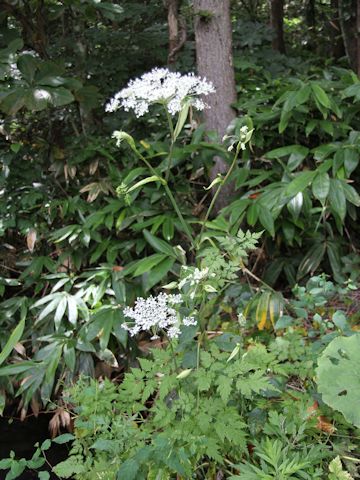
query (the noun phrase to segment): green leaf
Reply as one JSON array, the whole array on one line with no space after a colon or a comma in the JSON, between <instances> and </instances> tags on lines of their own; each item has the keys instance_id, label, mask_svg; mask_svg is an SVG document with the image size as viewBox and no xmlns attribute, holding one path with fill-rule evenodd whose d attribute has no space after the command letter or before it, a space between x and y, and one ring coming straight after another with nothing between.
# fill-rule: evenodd
<instances>
[{"instance_id":1,"label":"green leaf","mask_svg":"<svg viewBox=\"0 0 360 480\"><path fill-rule=\"evenodd\" d=\"M135 272L133 273L133 277L139 276L147 272L157 265L163 260L168 257L167 256L167 255L160 253L156 253L137 262L137 266Z\"/></svg>"},{"instance_id":2,"label":"green leaf","mask_svg":"<svg viewBox=\"0 0 360 480\"><path fill-rule=\"evenodd\" d=\"M123 479L131 480L135 480L137 479L137 475L140 465L138 462L133 459L129 458L131 459L126 460L121 466L117 474L117 480L125 480Z\"/></svg>"},{"instance_id":3,"label":"green leaf","mask_svg":"<svg viewBox=\"0 0 360 480\"><path fill-rule=\"evenodd\" d=\"M347 177L349 177L352 173L357 167L359 163L359 153L356 151L352 149L347 148L344 152L344 164Z\"/></svg>"},{"instance_id":4,"label":"green leaf","mask_svg":"<svg viewBox=\"0 0 360 480\"><path fill-rule=\"evenodd\" d=\"M338 215L341 222L343 223L346 215L346 198L342 184L341 180L337 179L330 179L329 199L330 207L333 212Z\"/></svg>"},{"instance_id":5,"label":"green leaf","mask_svg":"<svg viewBox=\"0 0 360 480\"><path fill-rule=\"evenodd\" d=\"M83 460L76 456L70 456L68 459L55 465L53 468L54 473L61 478L70 478L77 474L81 474L88 470L86 468L81 462Z\"/></svg>"},{"instance_id":6,"label":"green leaf","mask_svg":"<svg viewBox=\"0 0 360 480\"><path fill-rule=\"evenodd\" d=\"M230 396L232 384L233 382L233 378L224 375L220 375L217 381L218 384L217 391L220 395L221 398L225 404L228 402Z\"/></svg>"},{"instance_id":7,"label":"green leaf","mask_svg":"<svg viewBox=\"0 0 360 480\"><path fill-rule=\"evenodd\" d=\"M142 186L148 183L155 182L161 182L163 185L164 181L161 177L153 175L153 176L148 177L141 180L132 186L127 190L127 193L129 193Z\"/></svg>"},{"instance_id":8,"label":"green leaf","mask_svg":"<svg viewBox=\"0 0 360 480\"><path fill-rule=\"evenodd\" d=\"M65 297L63 297L58 304L56 310L54 318L54 322L56 330L58 330L60 326L61 321L65 313L67 305L67 298Z\"/></svg>"},{"instance_id":9,"label":"green leaf","mask_svg":"<svg viewBox=\"0 0 360 480\"><path fill-rule=\"evenodd\" d=\"M162 234L165 240L168 241L172 240L174 236L174 222L172 218L166 218L162 225Z\"/></svg>"},{"instance_id":10,"label":"green leaf","mask_svg":"<svg viewBox=\"0 0 360 480\"><path fill-rule=\"evenodd\" d=\"M145 238L150 245L156 250L166 255L174 258L175 259L177 258L176 254L170 244L156 237L147 230L145 229L143 232Z\"/></svg>"},{"instance_id":11,"label":"green leaf","mask_svg":"<svg viewBox=\"0 0 360 480\"><path fill-rule=\"evenodd\" d=\"M38 476L39 480L48 480L50 479L50 475L49 472L45 471L40 471L42 472L38 472Z\"/></svg>"},{"instance_id":12,"label":"green leaf","mask_svg":"<svg viewBox=\"0 0 360 480\"><path fill-rule=\"evenodd\" d=\"M360 197L355 188L350 185L344 181L341 182L341 183L344 194L347 200L354 205L358 207L360 206Z\"/></svg>"},{"instance_id":13,"label":"green leaf","mask_svg":"<svg viewBox=\"0 0 360 480\"><path fill-rule=\"evenodd\" d=\"M19 341L20 340L24 330L25 324L25 318L23 318L18 324L13 331L10 336L8 340L0 354L0 366L5 361L12 351L14 347Z\"/></svg>"},{"instance_id":14,"label":"green leaf","mask_svg":"<svg viewBox=\"0 0 360 480\"><path fill-rule=\"evenodd\" d=\"M317 172L315 171L304 171L300 173L288 184L288 185L285 190L285 194L290 196L294 196L298 194L299 192L303 192L312 181L314 178Z\"/></svg>"},{"instance_id":15,"label":"green leaf","mask_svg":"<svg viewBox=\"0 0 360 480\"><path fill-rule=\"evenodd\" d=\"M318 173L315 178L312 184L312 191L314 196L323 204L324 204L328 196L330 187L330 178L327 172L323 172L325 173Z\"/></svg>"},{"instance_id":16,"label":"green leaf","mask_svg":"<svg viewBox=\"0 0 360 480\"><path fill-rule=\"evenodd\" d=\"M360 428L360 411L358 407L360 403L360 378L357 374L360 362L360 334L356 334L350 337L338 337L331 341L319 358L316 372L318 389L322 396L322 400L333 409L341 412L347 421L359 428Z\"/></svg>"},{"instance_id":17,"label":"green leaf","mask_svg":"<svg viewBox=\"0 0 360 480\"><path fill-rule=\"evenodd\" d=\"M182 108L178 117L177 123L175 127L173 137L173 141L176 141L177 138L181 132L182 129L188 116L188 114L190 106L190 102L188 100L182 107Z\"/></svg>"},{"instance_id":18,"label":"green leaf","mask_svg":"<svg viewBox=\"0 0 360 480\"><path fill-rule=\"evenodd\" d=\"M308 101L311 91L311 89L309 85L305 85L299 90L298 91L296 95L296 101L298 105L300 105Z\"/></svg>"},{"instance_id":19,"label":"green leaf","mask_svg":"<svg viewBox=\"0 0 360 480\"><path fill-rule=\"evenodd\" d=\"M175 259L167 257L155 267L149 273L147 277L144 281L144 286L146 291L148 291L155 285L161 281L167 274L175 263Z\"/></svg>"},{"instance_id":20,"label":"green leaf","mask_svg":"<svg viewBox=\"0 0 360 480\"><path fill-rule=\"evenodd\" d=\"M315 243L306 254L303 259L299 266L297 274L297 278L298 280L302 278L310 273L313 273L317 269L321 262L324 256L326 248L326 243Z\"/></svg>"},{"instance_id":21,"label":"green leaf","mask_svg":"<svg viewBox=\"0 0 360 480\"><path fill-rule=\"evenodd\" d=\"M300 155L303 160L307 155L309 151L309 149L301 145L294 144L296 145L290 145L283 147L277 148L266 153L265 157L269 159L281 158L292 154L296 154Z\"/></svg>"},{"instance_id":22,"label":"green leaf","mask_svg":"<svg viewBox=\"0 0 360 480\"><path fill-rule=\"evenodd\" d=\"M273 238L275 234L274 220L270 210L265 206L264 205L260 205L259 212L259 220L262 225L269 233Z\"/></svg>"},{"instance_id":23,"label":"green leaf","mask_svg":"<svg viewBox=\"0 0 360 480\"><path fill-rule=\"evenodd\" d=\"M68 295L68 319L71 324L75 326L76 325L78 316L77 303L74 297L70 295Z\"/></svg>"},{"instance_id":24,"label":"green leaf","mask_svg":"<svg viewBox=\"0 0 360 480\"><path fill-rule=\"evenodd\" d=\"M247 210L247 221L250 226L254 226L258 219L260 211L260 208L258 204L259 203L253 202Z\"/></svg>"},{"instance_id":25,"label":"green leaf","mask_svg":"<svg viewBox=\"0 0 360 480\"><path fill-rule=\"evenodd\" d=\"M34 78L36 71L38 67L39 61L36 57L30 54L24 54L19 57L17 64L18 68L23 75L23 76L28 83L31 84Z\"/></svg>"},{"instance_id":26,"label":"green leaf","mask_svg":"<svg viewBox=\"0 0 360 480\"><path fill-rule=\"evenodd\" d=\"M321 86L316 83L312 83L311 86L313 93L315 99L323 106L328 109L332 106L330 100L328 96L322 88Z\"/></svg>"},{"instance_id":27,"label":"green leaf","mask_svg":"<svg viewBox=\"0 0 360 480\"><path fill-rule=\"evenodd\" d=\"M329 465L329 472L328 480L353 480L353 478L347 471L343 470L342 464L339 456L338 456L332 460Z\"/></svg>"},{"instance_id":28,"label":"green leaf","mask_svg":"<svg viewBox=\"0 0 360 480\"><path fill-rule=\"evenodd\" d=\"M299 192L288 202L287 207L289 211L293 216L296 220L299 216L303 205L304 199L303 192Z\"/></svg>"}]
</instances>

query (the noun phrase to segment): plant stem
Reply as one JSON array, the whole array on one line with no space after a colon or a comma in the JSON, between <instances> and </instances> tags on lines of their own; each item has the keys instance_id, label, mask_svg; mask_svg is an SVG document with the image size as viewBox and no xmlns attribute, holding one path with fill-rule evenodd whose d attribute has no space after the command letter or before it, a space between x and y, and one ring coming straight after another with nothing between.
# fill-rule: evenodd
<instances>
[{"instance_id":1,"label":"plant stem","mask_svg":"<svg viewBox=\"0 0 360 480\"><path fill-rule=\"evenodd\" d=\"M158 173L141 153L134 147L130 145L132 149L138 158L143 161L153 175L159 177L164 187L166 193L172 205L189 240L193 249L194 247L194 240L192 234L188 225L183 216L171 191L168 186L167 181L161 177Z\"/></svg>"},{"instance_id":2,"label":"plant stem","mask_svg":"<svg viewBox=\"0 0 360 480\"><path fill-rule=\"evenodd\" d=\"M201 333L198 338L197 351L197 359L196 368L197 372L199 370L200 362L200 352L202 337L202 333ZM200 400L200 394L199 385L197 388L197 399L196 408L197 412L199 410Z\"/></svg>"},{"instance_id":3,"label":"plant stem","mask_svg":"<svg viewBox=\"0 0 360 480\"><path fill-rule=\"evenodd\" d=\"M174 129L172 121L171 116L165 105L164 106L165 110L167 119L169 126L171 140L169 152L168 157L168 163L165 178L167 182L169 179L172 161L172 157L174 145L175 144L174 133Z\"/></svg>"},{"instance_id":4,"label":"plant stem","mask_svg":"<svg viewBox=\"0 0 360 480\"><path fill-rule=\"evenodd\" d=\"M233 160L227 173L223 180L217 189L214 195L207 211L204 219L202 223L202 225L199 236L198 247L202 244L201 243L203 233L206 223L208 220L211 213L222 188L229 178L236 164L240 150L239 144L233 159Z\"/></svg>"}]
</instances>

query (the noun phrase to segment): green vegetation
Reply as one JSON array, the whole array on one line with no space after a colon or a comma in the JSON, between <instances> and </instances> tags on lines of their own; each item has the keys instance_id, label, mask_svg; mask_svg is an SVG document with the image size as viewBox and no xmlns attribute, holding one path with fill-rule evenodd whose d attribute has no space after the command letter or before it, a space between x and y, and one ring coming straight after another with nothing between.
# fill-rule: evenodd
<instances>
[{"instance_id":1,"label":"green vegetation","mask_svg":"<svg viewBox=\"0 0 360 480\"><path fill-rule=\"evenodd\" d=\"M15 417L52 411L49 439L35 445L32 458L17 458L15 453L0 461L6 480L11 480L30 470L43 480L53 478L141 480L194 479L270 480L313 479L336 480L359 478L359 316L358 312L359 238L360 82L352 53L336 55L335 43L344 36L343 22L359 21L347 2L301 2L286 2L283 14L286 55L274 49L274 33L268 26L268 2L233 1L231 5L237 102L233 106L236 113L223 138L206 128L201 112L215 89L210 81L195 76L194 20L210 25L216 18L207 7L195 12L191 1L176 2L180 25L188 34L168 68L168 15L173 1L15 1L8 1L0 15L0 237L0 413ZM46 454L53 444L68 444L68 459L50 466ZM330 31L339 11L345 13L329 55ZM226 170L213 176L214 156L225 162ZM308 20L312 4L316 18Z\"/></svg>"}]
</instances>

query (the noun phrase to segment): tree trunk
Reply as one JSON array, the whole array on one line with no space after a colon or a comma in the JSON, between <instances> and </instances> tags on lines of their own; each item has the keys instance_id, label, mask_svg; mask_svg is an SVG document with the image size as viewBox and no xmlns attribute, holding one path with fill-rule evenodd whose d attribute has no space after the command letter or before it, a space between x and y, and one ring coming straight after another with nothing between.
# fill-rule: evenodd
<instances>
[{"instance_id":1,"label":"tree trunk","mask_svg":"<svg viewBox=\"0 0 360 480\"><path fill-rule=\"evenodd\" d=\"M357 74L360 78L360 0L357 0L357 8L356 25L357 45L357 57L356 61L357 65Z\"/></svg>"},{"instance_id":2,"label":"tree trunk","mask_svg":"<svg viewBox=\"0 0 360 480\"><path fill-rule=\"evenodd\" d=\"M315 0L307 0L306 6L305 9L305 17L307 26L311 28L314 28L316 24L315 19L316 10L315 9Z\"/></svg>"},{"instance_id":3,"label":"tree trunk","mask_svg":"<svg viewBox=\"0 0 360 480\"><path fill-rule=\"evenodd\" d=\"M283 33L284 0L270 0L270 23L274 33L272 44L273 49L279 51L281 54L286 52Z\"/></svg>"},{"instance_id":4,"label":"tree trunk","mask_svg":"<svg viewBox=\"0 0 360 480\"><path fill-rule=\"evenodd\" d=\"M347 56L351 67L355 71L357 71L357 67L358 47L358 37L356 29L357 25L357 14L359 2L360 0L338 0L339 14L339 18L345 50Z\"/></svg>"},{"instance_id":5,"label":"tree trunk","mask_svg":"<svg viewBox=\"0 0 360 480\"><path fill-rule=\"evenodd\" d=\"M195 30L197 70L200 76L205 77L213 83L217 92L206 97L206 103L211 107L204 111L204 118L207 130L216 132L220 141L228 126L236 115L231 106L236 100L235 78L232 57L232 32L230 14L230 0L194 0ZM234 189L232 184L224 185L214 210L218 211L226 205ZM220 157L215 157L215 163L210 174L212 181L220 173L226 172L230 166Z\"/></svg>"},{"instance_id":6,"label":"tree trunk","mask_svg":"<svg viewBox=\"0 0 360 480\"><path fill-rule=\"evenodd\" d=\"M332 18L329 23L329 28L330 38L334 40L331 43L332 55L335 59L339 59L345 55L345 51L343 39L341 32L341 29L339 19L339 9L338 0L331 0L332 14Z\"/></svg>"},{"instance_id":7,"label":"tree trunk","mask_svg":"<svg viewBox=\"0 0 360 480\"><path fill-rule=\"evenodd\" d=\"M164 0L164 4L168 11L168 22L169 40L169 44L168 65L176 62L178 52L179 52L185 43L186 39L186 25L182 18L179 15L179 0Z\"/></svg>"}]
</instances>

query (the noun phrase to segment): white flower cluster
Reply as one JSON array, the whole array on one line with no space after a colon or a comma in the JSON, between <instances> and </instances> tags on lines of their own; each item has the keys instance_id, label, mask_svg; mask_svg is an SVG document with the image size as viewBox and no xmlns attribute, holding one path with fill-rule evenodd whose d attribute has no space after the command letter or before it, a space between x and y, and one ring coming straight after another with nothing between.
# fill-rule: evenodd
<instances>
[{"instance_id":1,"label":"white flower cluster","mask_svg":"<svg viewBox=\"0 0 360 480\"><path fill-rule=\"evenodd\" d=\"M137 117L140 117L147 113L151 104L158 103L163 103L171 115L174 115L182 110L185 100L189 101L195 109L200 110L206 109L206 104L198 97L201 95L207 95L214 92L215 89L211 82L196 76L192 73L182 75L178 72L171 72L166 68L154 68L153 70L128 83L127 87L115 94L115 95L106 106L106 111L112 112L122 107L126 111L133 109Z\"/></svg>"},{"instance_id":2,"label":"white flower cluster","mask_svg":"<svg viewBox=\"0 0 360 480\"><path fill-rule=\"evenodd\" d=\"M133 308L127 306L123 311L125 316L133 320L134 324L131 326L125 323L121 326L125 329L133 336L142 331L149 331L153 333L152 339L158 338L158 332L161 330L165 332L169 338L177 338L180 334L180 318L175 310L174 306L182 303L182 299L181 295L170 295L165 293L161 293L156 297L150 296L147 298L138 297ZM183 322L184 326L196 325L196 320L192 317L184 317Z\"/></svg>"},{"instance_id":3,"label":"white flower cluster","mask_svg":"<svg viewBox=\"0 0 360 480\"><path fill-rule=\"evenodd\" d=\"M201 269L195 268L193 272L184 278L179 282L178 286L180 289L186 284L190 284L188 285L193 286L198 284L203 280L209 277L209 272L209 268ZM212 277L215 275L213 274L210 275ZM184 270L187 267L183 267Z\"/></svg>"}]
</instances>

